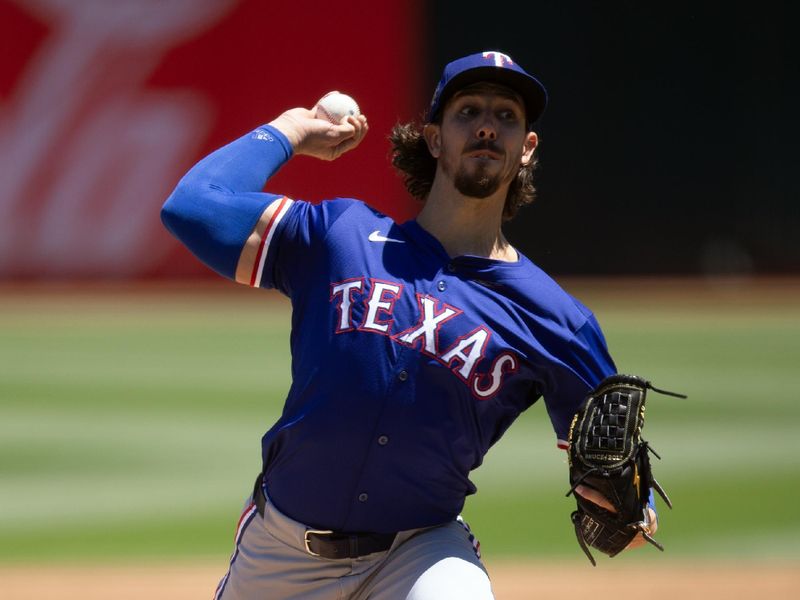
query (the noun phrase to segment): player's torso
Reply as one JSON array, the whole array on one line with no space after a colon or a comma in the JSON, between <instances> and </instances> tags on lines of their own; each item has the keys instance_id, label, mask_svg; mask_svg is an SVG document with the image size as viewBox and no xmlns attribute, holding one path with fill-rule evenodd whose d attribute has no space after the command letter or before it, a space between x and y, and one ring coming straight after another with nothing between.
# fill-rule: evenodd
<instances>
[{"instance_id":1,"label":"player's torso","mask_svg":"<svg viewBox=\"0 0 800 600\"><path fill-rule=\"evenodd\" d=\"M522 282L531 276L528 261L508 265L473 257L449 258L439 243L413 221L400 226L364 207L348 211L325 236L324 250L314 261L303 288L292 292L293 311L292 335L293 381L282 420L264 437L268 480L278 487L278 503L292 504L295 518L313 525L352 530L393 523L392 529L430 525L453 517L461 508L465 496L476 490L467 477L515 418L538 398L545 368L546 347L554 342L540 337L559 334L537 329L535 319L545 317L530 310ZM309 488L329 495L323 504L309 498Z\"/></svg>"},{"instance_id":2,"label":"player's torso","mask_svg":"<svg viewBox=\"0 0 800 600\"><path fill-rule=\"evenodd\" d=\"M311 290L300 292L294 299L293 354L298 363L317 362L324 355L338 370L362 379L357 388L372 393L385 393L393 381L407 382L422 372L435 374L434 380L447 381L459 396L468 395L474 402L486 402L498 397L515 376L527 378L535 398L533 372L525 372L541 346L533 329L533 322L513 278L530 277L525 264L506 264L475 257L449 258L439 243L414 222L396 226L390 219L364 211L363 219L355 219L345 227L332 228L325 245L329 247ZM405 401L425 401L427 379L414 386L414 396ZM529 401L514 390L520 410ZM367 382L361 375L370 373Z\"/></svg>"}]
</instances>

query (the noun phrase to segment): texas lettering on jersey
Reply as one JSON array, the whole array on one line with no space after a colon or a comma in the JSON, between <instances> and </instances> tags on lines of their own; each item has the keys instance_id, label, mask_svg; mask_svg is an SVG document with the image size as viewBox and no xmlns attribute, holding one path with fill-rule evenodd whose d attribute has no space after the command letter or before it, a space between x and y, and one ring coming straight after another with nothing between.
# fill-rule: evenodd
<instances>
[{"instance_id":1,"label":"texas lettering on jersey","mask_svg":"<svg viewBox=\"0 0 800 600\"><path fill-rule=\"evenodd\" d=\"M439 335L442 325L452 321L455 327L463 310L429 295L416 293L417 309L417 321L412 327L399 331L394 331L393 313L395 304L403 291L403 284L372 278L358 277L330 284L330 302L338 312L335 330L336 334L368 332L387 336L394 342L414 349L436 360L448 368L468 386L475 397L481 400L487 400L493 397L500 388L504 377L517 371L519 366L519 359L511 352L505 351L493 358L487 371L479 373L478 368L487 358L486 353L492 332L482 324L465 332L446 348L440 346ZM363 318L356 322L353 309L359 303L363 304L364 312Z\"/></svg>"}]
</instances>

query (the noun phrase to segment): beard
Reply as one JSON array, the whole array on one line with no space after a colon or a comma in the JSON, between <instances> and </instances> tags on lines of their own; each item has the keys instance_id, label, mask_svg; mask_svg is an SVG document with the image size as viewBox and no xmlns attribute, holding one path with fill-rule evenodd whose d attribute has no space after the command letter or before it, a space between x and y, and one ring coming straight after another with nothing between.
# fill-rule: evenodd
<instances>
[{"instance_id":1,"label":"beard","mask_svg":"<svg viewBox=\"0 0 800 600\"><path fill-rule=\"evenodd\" d=\"M462 162L454 167L445 161L442 166L445 173L449 175L453 181L454 186L463 196L479 199L487 198L497 192L503 182L501 173L489 174L489 164L479 162L472 168ZM466 149L466 152L485 149L500 153L502 149L497 148L490 140L477 143Z\"/></svg>"},{"instance_id":2,"label":"beard","mask_svg":"<svg viewBox=\"0 0 800 600\"><path fill-rule=\"evenodd\" d=\"M468 172L467 168L463 166L459 167L453 178L455 188L465 196L480 199L486 198L494 194L499 189L501 182L499 175L489 175L485 164L480 166L472 172Z\"/></svg>"}]
</instances>

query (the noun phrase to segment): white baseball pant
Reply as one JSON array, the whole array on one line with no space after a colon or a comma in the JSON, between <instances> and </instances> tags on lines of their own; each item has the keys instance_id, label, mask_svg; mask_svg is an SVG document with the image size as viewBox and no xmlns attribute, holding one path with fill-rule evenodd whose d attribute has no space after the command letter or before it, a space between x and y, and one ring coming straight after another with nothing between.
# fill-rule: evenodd
<instances>
[{"instance_id":1,"label":"white baseball pant","mask_svg":"<svg viewBox=\"0 0 800 600\"><path fill-rule=\"evenodd\" d=\"M230 568L216 590L214 600L494 600L487 573L478 556L477 543L461 519L440 526L400 532L389 550L357 558L329 559L311 555L306 551L304 536L308 527L284 515L272 504L267 496L263 520L250 498L239 522Z\"/></svg>"}]
</instances>

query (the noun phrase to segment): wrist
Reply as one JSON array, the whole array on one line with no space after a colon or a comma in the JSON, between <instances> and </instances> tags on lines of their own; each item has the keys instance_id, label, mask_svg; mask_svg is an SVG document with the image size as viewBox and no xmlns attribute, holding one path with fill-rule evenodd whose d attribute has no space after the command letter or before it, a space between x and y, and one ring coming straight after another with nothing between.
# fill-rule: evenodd
<instances>
[{"instance_id":1,"label":"wrist","mask_svg":"<svg viewBox=\"0 0 800 600\"><path fill-rule=\"evenodd\" d=\"M294 153L294 148L291 141L283 131L273 125L273 121L256 129L254 137L258 137L258 139L265 139L272 142L276 142L283 150L285 155L280 162L284 162L292 157ZM262 137L256 134L260 134L265 137Z\"/></svg>"},{"instance_id":2,"label":"wrist","mask_svg":"<svg viewBox=\"0 0 800 600\"><path fill-rule=\"evenodd\" d=\"M298 124L289 117L282 115L267 124L267 125L281 134L290 147L294 153L300 144L303 138L303 134Z\"/></svg>"}]
</instances>

